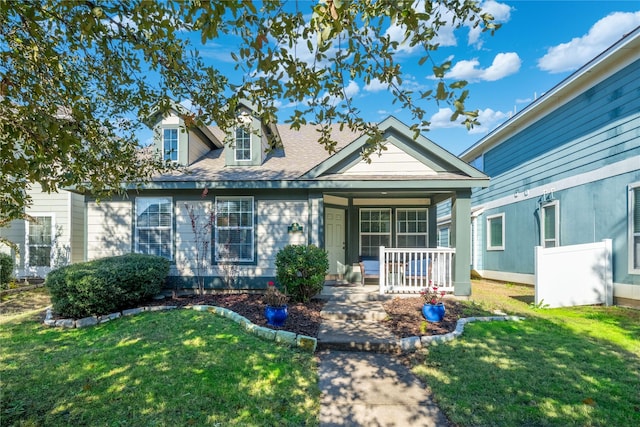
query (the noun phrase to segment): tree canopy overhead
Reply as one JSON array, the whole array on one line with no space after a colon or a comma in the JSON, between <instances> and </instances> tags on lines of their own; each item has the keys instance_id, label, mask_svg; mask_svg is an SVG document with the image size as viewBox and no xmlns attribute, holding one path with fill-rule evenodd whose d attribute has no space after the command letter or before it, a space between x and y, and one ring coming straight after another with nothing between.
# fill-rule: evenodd
<instances>
[{"instance_id":1,"label":"tree canopy overhead","mask_svg":"<svg viewBox=\"0 0 640 427\"><path fill-rule=\"evenodd\" d=\"M415 134L430 126L424 118L429 104L445 103L454 108L452 120L462 116L468 128L476 123L476 112L465 110L466 82L446 83L443 78L451 63L434 60L438 31L445 26L473 25L492 32L498 27L489 14L483 14L477 2L468 0L405 1L393 0L327 0L323 2L166 0L162 1L115 1L0 0L0 225L22 216L30 200L26 190L38 182L46 192L71 187L101 195L120 190L125 183L143 182L157 172L172 167L153 155L142 155L137 134L154 108L166 113L175 100L189 100L193 107L185 119L186 126L215 124L227 131L236 124L235 109L241 99L251 100L265 124L283 121L294 127L309 123L319 126L319 140L331 153L335 146L330 133L331 127L344 126L367 133L371 138L364 157L384 149L378 129L361 117L345 90L351 80L386 84L395 101L412 114ZM421 56L415 59L435 76L432 89L413 92L403 86L402 68L395 59L400 45L387 34L390 26L404 33L404 45L421 48ZM232 39L238 46L232 54L238 72L225 77L219 68L204 61L188 36L198 34L202 43ZM277 101L298 105L291 117L278 118Z\"/></svg>"}]
</instances>

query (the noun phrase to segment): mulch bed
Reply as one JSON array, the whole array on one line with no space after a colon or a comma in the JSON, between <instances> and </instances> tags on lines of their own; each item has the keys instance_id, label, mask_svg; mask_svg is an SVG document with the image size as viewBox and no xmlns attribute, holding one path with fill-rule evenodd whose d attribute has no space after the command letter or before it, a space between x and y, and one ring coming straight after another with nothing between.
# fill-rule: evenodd
<instances>
[{"instance_id":1,"label":"mulch bed","mask_svg":"<svg viewBox=\"0 0 640 427\"><path fill-rule=\"evenodd\" d=\"M312 299L308 304L288 304L288 317L284 326L280 328L267 325L264 313L265 305L260 294L244 294L220 294L197 296L180 296L150 303L150 305L174 305L182 307L189 305L212 305L227 308L245 317L255 324L278 330L284 330L313 337L317 337L322 320L321 313L324 301L320 299ZM421 311L423 301L421 297L410 297L402 298L398 297L388 301L383 306L390 317L380 323L388 328L399 338L414 336L446 334L455 330L457 321L462 315L462 306L457 301L449 299L444 300L446 311L443 321L436 323L426 322Z\"/></svg>"},{"instance_id":2,"label":"mulch bed","mask_svg":"<svg viewBox=\"0 0 640 427\"><path fill-rule=\"evenodd\" d=\"M398 337L403 338L414 336L439 335L445 334L454 331L457 325L457 321L463 316L463 306L458 302L452 299L444 299L445 311L445 315L442 321L437 323L427 322L423 316L421 311L424 300L420 297L397 297L387 301L384 305L385 311L389 314L389 318L381 322Z\"/></svg>"},{"instance_id":3,"label":"mulch bed","mask_svg":"<svg viewBox=\"0 0 640 427\"><path fill-rule=\"evenodd\" d=\"M325 301L318 299L313 299L308 303L304 304L298 303L294 304L288 303L288 316L284 327L275 327L267 324L264 312L266 305L261 294L224 294L185 296L170 297L164 300L152 302L146 305L174 305L181 307L192 305L212 305L229 309L245 317L254 324L277 330L284 330L312 337L317 337L322 319L321 311Z\"/></svg>"}]
</instances>

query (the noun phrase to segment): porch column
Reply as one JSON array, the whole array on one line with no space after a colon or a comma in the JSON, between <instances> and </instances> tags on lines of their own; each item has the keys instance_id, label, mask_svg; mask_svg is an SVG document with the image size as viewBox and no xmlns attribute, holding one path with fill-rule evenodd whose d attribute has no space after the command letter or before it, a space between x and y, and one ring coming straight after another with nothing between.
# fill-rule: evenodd
<instances>
[{"instance_id":1,"label":"porch column","mask_svg":"<svg viewBox=\"0 0 640 427\"><path fill-rule=\"evenodd\" d=\"M437 226L438 212L436 203L434 203L429 206L428 211L428 238L429 240L426 245L430 248L437 248L437 241L438 237Z\"/></svg>"},{"instance_id":2,"label":"porch column","mask_svg":"<svg viewBox=\"0 0 640 427\"><path fill-rule=\"evenodd\" d=\"M324 247L324 208L323 197L321 193L311 193L308 198L309 204L309 216L307 226L307 240L309 244L312 244L318 247Z\"/></svg>"},{"instance_id":3,"label":"porch column","mask_svg":"<svg viewBox=\"0 0 640 427\"><path fill-rule=\"evenodd\" d=\"M471 295L470 269L471 257L471 194L471 190L460 190L455 193L451 203L451 233L450 231L451 246L456 250L453 263L453 273L454 295L463 296L467 296Z\"/></svg>"}]
</instances>

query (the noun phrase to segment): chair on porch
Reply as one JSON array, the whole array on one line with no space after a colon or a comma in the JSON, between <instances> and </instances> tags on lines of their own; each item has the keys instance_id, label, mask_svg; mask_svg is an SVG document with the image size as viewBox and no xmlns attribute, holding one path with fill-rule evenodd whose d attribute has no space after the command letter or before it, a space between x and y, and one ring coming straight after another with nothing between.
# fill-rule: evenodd
<instances>
[{"instance_id":1,"label":"chair on porch","mask_svg":"<svg viewBox=\"0 0 640 427\"><path fill-rule=\"evenodd\" d=\"M379 279L379 273L380 265L378 257L368 256L360 256L359 263L361 271L361 283L364 287L366 278Z\"/></svg>"}]
</instances>

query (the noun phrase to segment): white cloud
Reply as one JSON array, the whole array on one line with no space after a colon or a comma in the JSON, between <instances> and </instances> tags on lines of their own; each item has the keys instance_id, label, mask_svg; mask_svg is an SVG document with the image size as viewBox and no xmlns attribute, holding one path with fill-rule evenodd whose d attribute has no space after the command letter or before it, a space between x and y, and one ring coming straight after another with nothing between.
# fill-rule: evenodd
<instances>
[{"instance_id":1,"label":"white cloud","mask_svg":"<svg viewBox=\"0 0 640 427\"><path fill-rule=\"evenodd\" d=\"M359 86L355 81L351 80L350 79L349 83L345 89L344 87L344 92L346 96L346 97L351 98L358 94L360 90Z\"/></svg>"},{"instance_id":2,"label":"white cloud","mask_svg":"<svg viewBox=\"0 0 640 427\"><path fill-rule=\"evenodd\" d=\"M490 131L509 117L508 113L505 113L488 108L488 109L478 111L478 120L482 125L477 126L468 131L469 134L477 134L486 133ZM459 116L456 121L451 121L450 118L453 113L453 110L449 108L441 108L438 112L431 116L429 120L431 124L429 128L433 130L438 129L453 128L462 127L463 116Z\"/></svg>"},{"instance_id":3,"label":"white cloud","mask_svg":"<svg viewBox=\"0 0 640 427\"><path fill-rule=\"evenodd\" d=\"M613 44L624 35L640 25L640 11L631 13L615 12L601 19L593 25L586 35L574 38L570 41L549 48L544 56L538 60L538 67L542 70L554 73L573 71L586 63Z\"/></svg>"},{"instance_id":4,"label":"white cloud","mask_svg":"<svg viewBox=\"0 0 640 427\"><path fill-rule=\"evenodd\" d=\"M489 108L483 110L479 110L478 121L482 124L479 126L477 126L469 130L469 134L474 134L487 133L494 129L510 117L509 113L505 113L500 111L495 111Z\"/></svg>"},{"instance_id":5,"label":"white cloud","mask_svg":"<svg viewBox=\"0 0 640 427\"><path fill-rule=\"evenodd\" d=\"M388 85L385 83L379 82L381 81L377 78L372 78L374 79L371 79L370 83L364 86L364 91L373 93L383 91L388 89Z\"/></svg>"},{"instance_id":6,"label":"white cloud","mask_svg":"<svg viewBox=\"0 0 640 427\"><path fill-rule=\"evenodd\" d=\"M453 13L443 8L440 20L446 22L438 31L437 36L432 39L431 43L440 45L441 47L446 46L457 46L457 41L454 33L455 28L451 23L453 20ZM399 45L395 52L411 54L417 50L423 50L421 45L411 46L407 43L403 43L405 36L406 27L395 24L393 24L385 31L385 36L389 36L391 41L399 42ZM418 0L413 5L413 9L424 11L425 6L424 5L425 0ZM439 4L434 4L434 8L439 8Z\"/></svg>"},{"instance_id":7,"label":"white cloud","mask_svg":"<svg viewBox=\"0 0 640 427\"><path fill-rule=\"evenodd\" d=\"M472 81L495 81L515 73L519 71L521 64L521 60L517 54L513 52L507 53L500 53L496 55L491 65L485 69L479 68L480 64L477 59L460 61L455 64L450 71L445 76L445 78Z\"/></svg>"},{"instance_id":8,"label":"white cloud","mask_svg":"<svg viewBox=\"0 0 640 427\"><path fill-rule=\"evenodd\" d=\"M493 0L489 0L482 3L481 7L483 13L490 13L494 18L494 22L499 23L505 23L511 20L511 15L512 7L506 4L500 3ZM483 29L479 26L474 28L470 25L469 28L468 45L475 45L479 48L482 46L483 42L480 38Z\"/></svg>"},{"instance_id":9,"label":"white cloud","mask_svg":"<svg viewBox=\"0 0 640 427\"><path fill-rule=\"evenodd\" d=\"M437 129L442 129L449 128L460 127L462 119L460 116L457 121L451 121L450 118L454 111L449 108L440 108L438 112L432 115L429 120L430 124L429 128L434 130Z\"/></svg>"}]
</instances>

